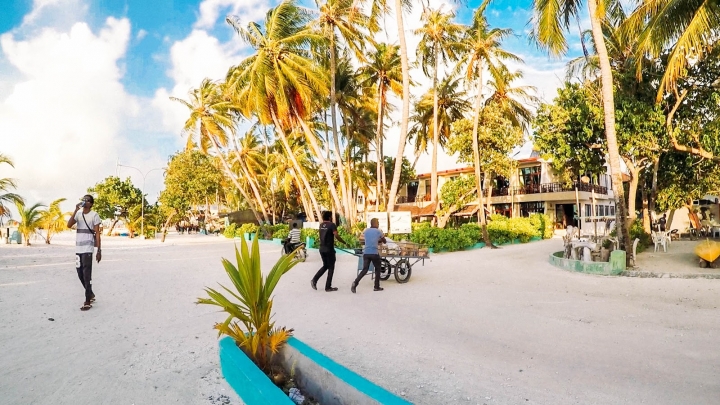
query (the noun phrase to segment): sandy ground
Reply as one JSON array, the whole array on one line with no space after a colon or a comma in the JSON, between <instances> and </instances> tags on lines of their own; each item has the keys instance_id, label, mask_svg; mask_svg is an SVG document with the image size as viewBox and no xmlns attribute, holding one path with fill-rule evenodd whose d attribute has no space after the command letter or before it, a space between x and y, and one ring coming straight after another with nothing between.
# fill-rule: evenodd
<instances>
[{"instance_id":1,"label":"sandy ground","mask_svg":"<svg viewBox=\"0 0 720 405\"><path fill-rule=\"evenodd\" d=\"M720 332L720 280L690 279L644 279L592 276L561 271L547 264L547 255L561 246L560 240L436 255L423 266L415 265L410 283L399 285L392 278L383 284L384 292L373 292L369 275L354 294L349 291L358 259L340 253L334 282L339 292L312 291L308 282L321 263L318 253L311 250L309 260L289 272L276 289L276 323L294 328L296 336L344 365L417 404L473 403L477 404L717 404L720 397L720 354L716 348ZM218 373L216 335L210 326L224 317L212 308L193 304L204 286L226 281L218 259L233 255L232 241L208 236L173 235L165 242L105 238L104 261L95 267L93 285L99 300L91 311L81 313L82 290L74 270L72 246L0 246L0 404L202 404L239 403ZM264 265L268 270L279 255L280 245L263 243ZM68 235L59 235L58 243L69 243Z\"/></svg>"},{"instance_id":2,"label":"sandy ground","mask_svg":"<svg viewBox=\"0 0 720 405\"><path fill-rule=\"evenodd\" d=\"M659 273L668 273L679 276L691 274L720 274L720 269L704 268L699 268L699 260L693 251L700 241L680 240L682 241L673 241L668 247L667 253L661 249L655 252L653 247L638 255L637 266L639 271L645 271Z\"/></svg>"}]
</instances>

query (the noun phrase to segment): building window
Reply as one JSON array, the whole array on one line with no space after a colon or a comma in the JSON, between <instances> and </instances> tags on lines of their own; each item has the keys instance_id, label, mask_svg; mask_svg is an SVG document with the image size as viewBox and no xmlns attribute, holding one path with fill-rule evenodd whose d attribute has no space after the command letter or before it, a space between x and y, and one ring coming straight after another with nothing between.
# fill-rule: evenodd
<instances>
[{"instance_id":1,"label":"building window","mask_svg":"<svg viewBox=\"0 0 720 405\"><path fill-rule=\"evenodd\" d=\"M523 217L528 217L533 214L537 213L544 214L545 212L545 202L527 202L525 203L520 203L520 215Z\"/></svg>"},{"instance_id":2,"label":"building window","mask_svg":"<svg viewBox=\"0 0 720 405\"><path fill-rule=\"evenodd\" d=\"M541 180L541 166L535 166L531 167L519 168L519 179L522 184L520 184L526 188L526 192L529 191L531 192L536 189L539 191L539 188Z\"/></svg>"},{"instance_id":3,"label":"building window","mask_svg":"<svg viewBox=\"0 0 720 405\"><path fill-rule=\"evenodd\" d=\"M615 216L615 207L616 206L612 205L608 207L609 209L609 215L611 216Z\"/></svg>"},{"instance_id":4,"label":"building window","mask_svg":"<svg viewBox=\"0 0 720 405\"><path fill-rule=\"evenodd\" d=\"M504 215L504 216L509 218L512 216L512 212L511 205L509 204L494 204L492 205L493 209L493 213L496 214Z\"/></svg>"}]
</instances>

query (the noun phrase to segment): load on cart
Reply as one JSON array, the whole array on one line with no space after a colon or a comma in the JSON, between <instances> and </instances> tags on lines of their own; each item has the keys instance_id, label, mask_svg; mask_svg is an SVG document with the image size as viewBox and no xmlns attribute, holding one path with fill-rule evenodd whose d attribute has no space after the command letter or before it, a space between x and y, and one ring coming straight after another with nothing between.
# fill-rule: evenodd
<instances>
[{"instance_id":1,"label":"load on cart","mask_svg":"<svg viewBox=\"0 0 720 405\"><path fill-rule=\"evenodd\" d=\"M424 260L429 257L429 251L426 245L410 242L396 242L386 237L387 243L379 246L379 253L381 257L381 261L380 276L381 280L387 280L393 273L398 283L407 283L411 277L412 271L412 266L421 261L424 266ZM352 252L348 252L358 257L358 265L357 272L362 271L363 265L363 248L354 248ZM372 275L374 267L371 263L370 271Z\"/></svg>"}]
</instances>

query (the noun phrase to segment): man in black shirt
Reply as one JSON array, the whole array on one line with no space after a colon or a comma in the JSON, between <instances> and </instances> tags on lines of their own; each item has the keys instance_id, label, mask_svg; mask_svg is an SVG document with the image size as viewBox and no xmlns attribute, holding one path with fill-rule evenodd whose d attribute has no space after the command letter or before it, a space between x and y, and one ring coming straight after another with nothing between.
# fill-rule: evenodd
<instances>
[{"instance_id":1,"label":"man in black shirt","mask_svg":"<svg viewBox=\"0 0 720 405\"><path fill-rule=\"evenodd\" d=\"M320 249L319 250L323 265L315 275L311 281L311 287L316 290L318 281L327 270L328 273L325 285L325 291L330 293L339 289L332 286L332 281L336 259L334 247L334 241L336 237L339 241L346 245L348 244L339 236L336 225L331 221L332 213L328 211L323 211L322 216L323 221L320 225L319 234Z\"/></svg>"}]
</instances>

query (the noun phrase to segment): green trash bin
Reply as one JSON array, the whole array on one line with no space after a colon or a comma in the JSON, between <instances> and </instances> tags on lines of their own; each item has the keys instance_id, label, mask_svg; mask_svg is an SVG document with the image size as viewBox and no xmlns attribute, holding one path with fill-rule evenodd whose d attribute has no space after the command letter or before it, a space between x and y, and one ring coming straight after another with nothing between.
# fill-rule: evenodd
<instances>
[{"instance_id":1,"label":"green trash bin","mask_svg":"<svg viewBox=\"0 0 720 405\"><path fill-rule=\"evenodd\" d=\"M21 244L22 242L22 234L17 231L13 231L13 232L11 235L9 240L11 244L15 240L17 244Z\"/></svg>"}]
</instances>

